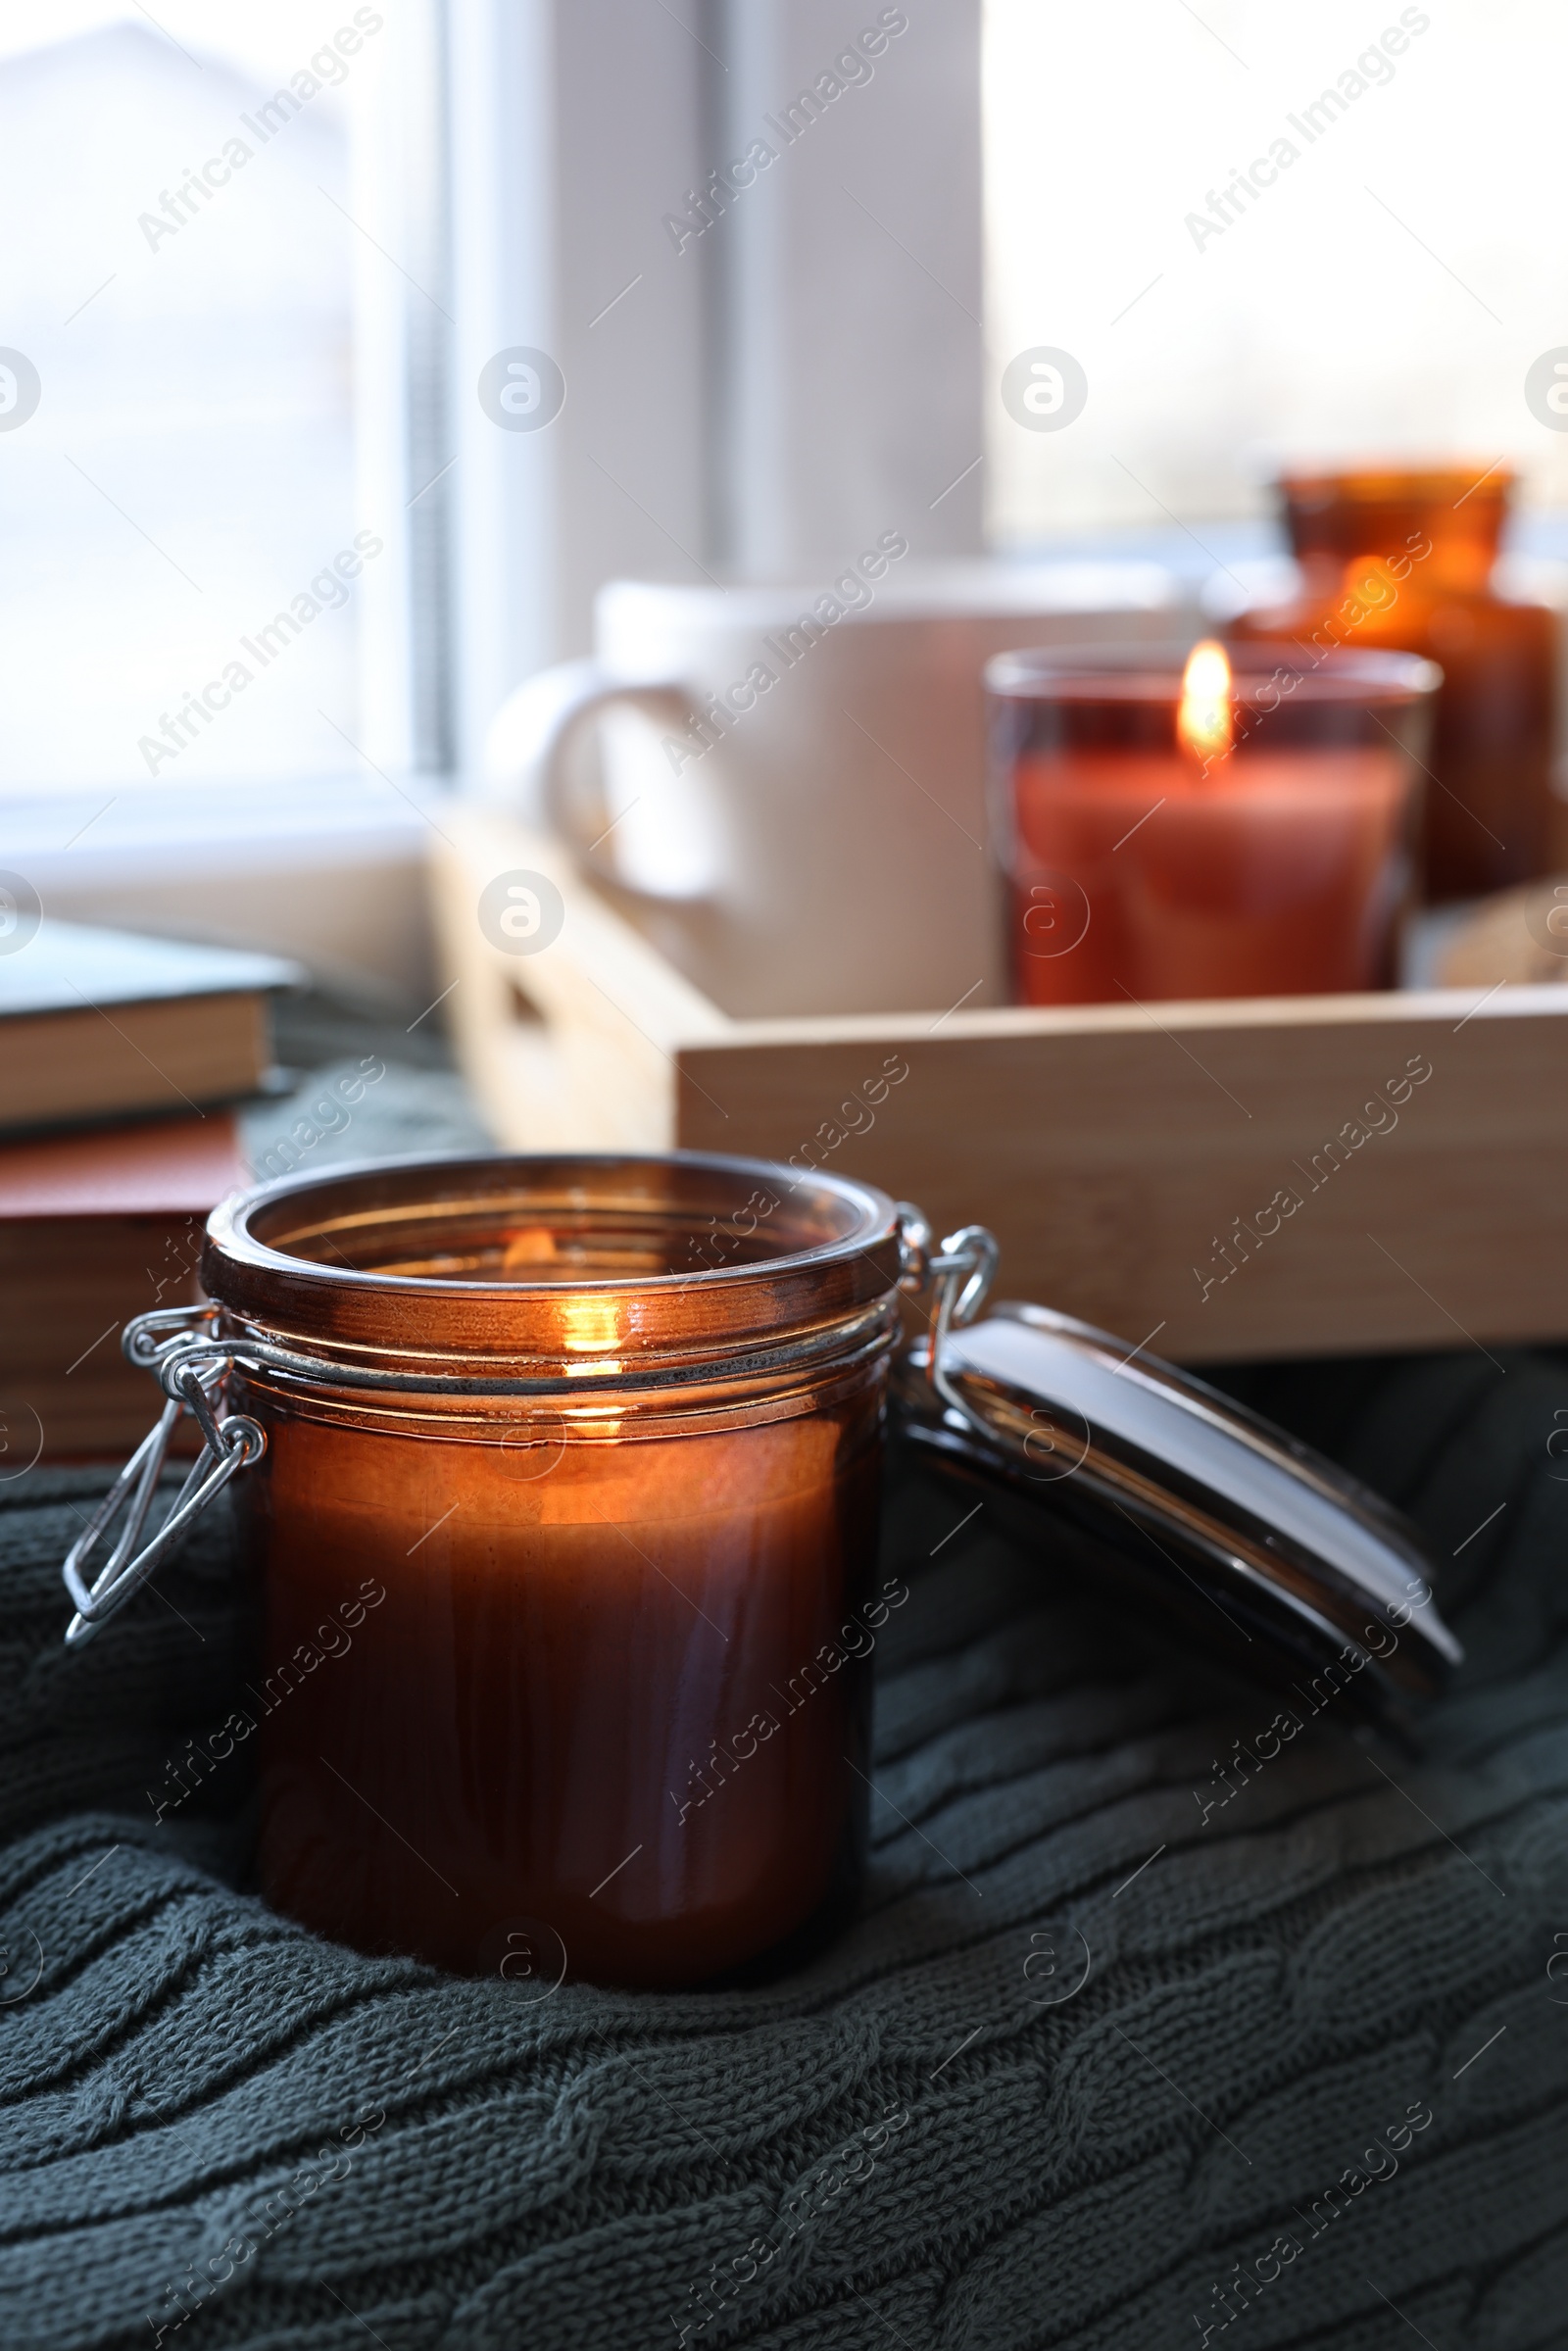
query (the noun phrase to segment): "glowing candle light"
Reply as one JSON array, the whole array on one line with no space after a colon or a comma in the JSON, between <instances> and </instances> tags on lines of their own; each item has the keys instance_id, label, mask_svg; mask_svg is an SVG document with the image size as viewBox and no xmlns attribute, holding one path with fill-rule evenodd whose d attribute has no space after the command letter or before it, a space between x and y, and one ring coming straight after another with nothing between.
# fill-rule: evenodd
<instances>
[{"instance_id":1,"label":"glowing candle light","mask_svg":"<svg viewBox=\"0 0 1568 2351\"><path fill-rule=\"evenodd\" d=\"M1231 666L1222 644L1206 639L1193 649L1184 671L1175 728L1181 744L1204 763L1230 752L1233 740L1232 684Z\"/></svg>"}]
</instances>

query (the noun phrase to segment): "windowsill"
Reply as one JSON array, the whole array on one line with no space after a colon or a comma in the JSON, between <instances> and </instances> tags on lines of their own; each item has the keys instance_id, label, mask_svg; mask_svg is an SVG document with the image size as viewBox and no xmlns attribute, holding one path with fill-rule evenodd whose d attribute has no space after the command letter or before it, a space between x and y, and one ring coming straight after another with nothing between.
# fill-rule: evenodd
<instances>
[{"instance_id":1,"label":"windowsill","mask_svg":"<svg viewBox=\"0 0 1568 2351\"><path fill-rule=\"evenodd\" d=\"M422 777L404 786L344 776L265 785L157 786L0 798L0 862L31 883L49 915L125 929L278 953L306 966L319 987L371 1012L428 1003L436 967L426 908L424 858L447 792L435 778Z\"/></svg>"},{"instance_id":2,"label":"windowsill","mask_svg":"<svg viewBox=\"0 0 1568 2351\"><path fill-rule=\"evenodd\" d=\"M1027 537L996 551L999 561L1135 561L1159 563L1196 590L1231 565L1251 565L1286 557L1289 546L1282 527L1268 514L1110 526L1102 529ZM1568 562L1568 510L1521 507L1509 514L1503 536L1503 554Z\"/></svg>"},{"instance_id":3,"label":"windowsill","mask_svg":"<svg viewBox=\"0 0 1568 2351\"><path fill-rule=\"evenodd\" d=\"M443 783L425 776L402 787L344 776L287 782L136 787L0 797L0 831L6 857L42 894L132 878L170 879L198 871L247 869L257 865L379 864L418 857L446 793Z\"/></svg>"}]
</instances>

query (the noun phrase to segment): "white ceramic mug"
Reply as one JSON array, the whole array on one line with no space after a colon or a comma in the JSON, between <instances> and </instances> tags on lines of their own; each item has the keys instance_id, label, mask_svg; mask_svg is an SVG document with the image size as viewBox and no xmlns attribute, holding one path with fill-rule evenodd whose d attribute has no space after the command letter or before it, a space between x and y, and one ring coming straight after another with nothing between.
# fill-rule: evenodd
<instances>
[{"instance_id":1,"label":"white ceramic mug","mask_svg":"<svg viewBox=\"0 0 1568 2351\"><path fill-rule=\"evenodd\" d=\"M571 844L584 867L719 1007L736 1017L931 1009L1005 1001L998 893L987 842L982 669L991 654L1018 647L1066 643L1191 640L1198 628L1187 595L1171 574L1149 563L915 565L900 533L890 532L818 588L721 588L613 581L596 599L595 657L543 672L519 689L498 714L485 749L486 787Z\"/></svg>"}]
</instances>

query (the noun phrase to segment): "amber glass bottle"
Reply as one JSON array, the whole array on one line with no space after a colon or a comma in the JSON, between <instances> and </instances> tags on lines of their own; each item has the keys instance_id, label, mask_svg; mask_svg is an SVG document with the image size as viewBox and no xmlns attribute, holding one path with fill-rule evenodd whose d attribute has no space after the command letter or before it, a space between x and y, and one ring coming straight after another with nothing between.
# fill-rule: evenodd
<instances>
[{"instance_id":1,"label":"amber glass bottle","mask_svg":"<svg viewBox=\"0 0 1568 2351\"><path fill-rule=\"evenodd\" d=\"M1504 600L1491 584L1513 475L1506 469L1453 468L1284 475L1277 486L1293 549L1303 573L1300 594L1288 605L1249 609L1229 625L1233 641L1293 639L1326 659L1338 645L1424 654L1443 666L1424 813L1424 895L1430 902L1471 897L1509 886L1547 870L1555 710L1556 617L1547 607Z\"/></svg>"}]
</instances>

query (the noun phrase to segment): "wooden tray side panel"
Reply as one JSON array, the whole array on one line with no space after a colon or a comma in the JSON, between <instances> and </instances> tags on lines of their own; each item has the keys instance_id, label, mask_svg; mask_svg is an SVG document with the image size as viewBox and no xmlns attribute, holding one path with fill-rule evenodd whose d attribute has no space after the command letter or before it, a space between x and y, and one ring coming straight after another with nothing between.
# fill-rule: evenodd
<instances>
[{"instance_id":1,"label":"wooden tray side panel","mask_svg":"<svg viewBox=\"0 0 1568 2351\"><path fill-rule=\"evenodd\" d=\"M1568 1327L1568 1007L1510 993L1476 1009L1470 996L1321 1003L1278 1027L1187 1008L1094 1033L926 1034L904 1020L843 1042L735 1039L684 1050L676 1130L683 1147L743 1151L860 1177L919 1202L940 1233L969 1220L990 1224L1003 1244L1002 1292L1048 1302L1190 1361L1564 1338Z\"/></svg>"},{"instance_id":2,"label":"wooden tray side panel","mask_svg":"<svg viewBox=\"0 0 1568 2351\"><path fill-rule=\"evenodd\" d=\"M462 1063L499 1143L517 1150L668 1150L674 1143L675 1048L681 1040L720 1034L728 1025L696 990L580 879L568 853L557 842L526 832L499 811L462 804L442 813L446 834L431 847L431 904L444 978L450 985L445 1010ZM510 874L542 874L558 888L564 908L560 930L539 953L511 953L488 934L478 914L486 886Z\"/></svg>"}]
</instances>

